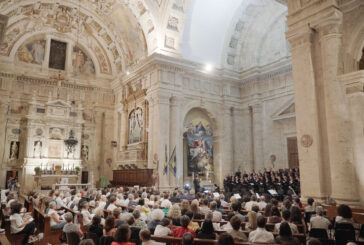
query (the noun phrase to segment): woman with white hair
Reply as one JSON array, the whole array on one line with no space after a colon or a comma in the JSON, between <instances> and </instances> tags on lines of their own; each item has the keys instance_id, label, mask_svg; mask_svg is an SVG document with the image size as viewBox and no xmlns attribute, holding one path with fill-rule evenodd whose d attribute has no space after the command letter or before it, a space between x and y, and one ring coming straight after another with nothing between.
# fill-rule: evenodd
<instances>
[{"instance_id":1,"label":"woman with white hair","mask_svg":"<svg viewBox=\"0 0 364 245\"><path fill-rule=\"evenodd\" d=\"M154 234L154 231L157 225L160 224L161 221L164 217L164 212L160 209L154 209L151 213L151 220L152 221L148 222L147 228L151 231L151 234Z\"/></svg>"},{"instance_id":2,"label":"woman with white hair","mask_svg":"<svg viewBox=\"0 0 364 245\"><path fill-rule=\"evenodd\" d=\"M54 201L52 201L49 203L49 207L48 214L50 217L50 221L51 229L54 230L58 229L62 229L67 222L62 219L58 214L56 208L56 202Z\"/></svg>"}]
</instances>

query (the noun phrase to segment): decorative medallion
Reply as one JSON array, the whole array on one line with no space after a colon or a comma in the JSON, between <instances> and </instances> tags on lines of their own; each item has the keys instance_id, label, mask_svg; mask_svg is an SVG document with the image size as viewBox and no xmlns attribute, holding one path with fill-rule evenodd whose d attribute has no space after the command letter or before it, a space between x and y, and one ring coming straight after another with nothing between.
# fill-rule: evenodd
<instances>
[{"instance_id":1,"label":"decorative medallion","mask_svg":"<svg viewBox=\"0 0 364 245\"><path fill-rule=\"evenodd\" d=\"M311 135L308 135L306 134L302 136L301 139L301 145L306 148L309 148L313 143L313 139Z\"/></svg>"},{"instance_id":2,"label":"decorative medallion","mask_svg":"<svg viewBox=\"0 0 364 245\"><path fill-rule=\"evenodd\" d=\"M36 134L37 136L41 136L43 134L43 130L41 128L37 128L36 130Z\"/></svg>"}]
</instances>

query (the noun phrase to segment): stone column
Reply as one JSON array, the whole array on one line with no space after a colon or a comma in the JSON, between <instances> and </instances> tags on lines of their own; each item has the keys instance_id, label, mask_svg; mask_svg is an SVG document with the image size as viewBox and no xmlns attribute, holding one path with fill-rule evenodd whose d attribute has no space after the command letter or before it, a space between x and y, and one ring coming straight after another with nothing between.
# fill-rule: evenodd
<instances>
[{"instance_id":1,"label":"stone column","mask_svg":"<svg viewBox=\"0 0 364 245\"><path fill-rule=\"evenodd\" d=\"M129 114L128 110L127 105L123 105L122 112L122 124L121 135L122 133L121 140L122 150L126 150L127 149L128 141L128 131L129 127L128 116L129 118L128 112Z\"/></svg>"},{"instance_id":2,"label":"stone column","mask_svg":"<svg viewBox=\"0 0 364 245\"><path fill-rule=\"evenodd\" d=\"M177 168L176 172L176 176L174 176L172 170L170 173L170 183L171 187L176 187L177 185L181 186L183 183L183 154L182 156L183 150L183 138L180 132L180 128L183 127L180 117L180 97L172 97L170 100L170 129L169 133L170 137L169 136L170 142L169 141L170 156L174 148L176 149Z\"/></svg>"},{"instance_id":3,"label":"stone column","mask_svg":"<svg viewBox=\"0 0 364 245\"><path fill-rule=\"evenodd\" d=\"M147 131L148 131L148 168L152 168L156 170L153 171L158 171L158 166L155 165L158 164L157 161L161 161L161 156L157 155L155 156L158 156L158 159L154 159L154 155L153 138L153 124L154 106L154 102L152 98L150 98L148 99L149 105L149 110L148 121L149 119Z\"/></svg>"},{"instance_id":4,"label":"stone column","mask_svg":"<svg viewBox=\"0 0 364 245\"><path fill-rule=\"evenodd\" d=\"M218 139L218 144L220 147L220 155L221 159L220 166L220 171L215 171L215 180L217 179L219 184L221 184L224 177L229 174L233 173L233 155L232 134L234 133L232 129L232 125L231 106L223 106L222 123L222 127L219 131L219 135L217 135Z\"/></svg>"},{"instance_id":5,"label":"stone column","mask_svg":"<svg viewBox=\"0 0 364 245\"><path fill-rule=\"evenodd\" d=\"M8 108L8 104L6 103L1 103L0 106L0 154L1 156L5 156L5 153L4 153L6 146L5 147L6 141L6 123L7 119L6 116ZM5 181L0 181L0 188L5 188L6 169L5 162L4 164L5 157L2 157L0 167L0 179L4 180Z\"/></svg>"},{"instance_id":6,"label":"stone column","mask_svg":"<svg viewBox=\"0 0 364 245\"><path fill-rule=\"evenodd\" d=\"M318 89L315 79L313 49L313 34L311 29L307 26L299 30L292 30L292 33L288 32L287 37L291 44L292 63L292 67L295 95L296 123L300 166L301 196L304 198L312 197L316 199L324 200L328 195L330 187L330 183L329 179L325 177L324 169L328 159L323 158L323 149L319 122L320 118L320 114L318 102Z\"/></svg>"},{"instance_id":7,"label":"stone column","mask_svg":"<svg viewBox=\"0 0 364 245\"><path fill-rule=\"evenodd\" d=\"M264 165L264 159L263 138L263 128L262 105L260 104L256 104L252 106L252 124L253 132L252 130L253 138L253 142L254 160L254 164L253 168L254 170L258 170L263 169Z\"/></svg>"},{"instance_id":8,"label":"stone column","mask_svg":"<svg viewBox=\"0 0 364 245\"><path fill-rule=\"evenodd\" d=\"M318 25L318 30L320 34L322 69L322 84L324 92L325 106L325 114L329 159L330 163L331 183L331 198L340 203L356 202L359 200L357 195L356 180L354 169L352 149L351 126L349 120L348 109L345 96L337 76L339 72L339 63L341 59L340 53L342 40L341 28L342 20L341 12L335 11L330 19Z\"/></svg>"},{"instance_id":9,"label":"stone column","mask_svg":"<svg viewBox=\"0 0 364 245\"><path fill-rule=\"evenodd\" d=\"M153 138L152 142L153 146L153 156L156 152L160 159L158 168L159 178L159 187L162 189L169 189L169 171L164 175L164 171L165 153L166 155L165 147L167 144L167 159L171 153L171 149L169 149L169 122L170 118L169 101L169 95L160 92L156 92L152 97L154 102L153 109L153 115L151 115L153 118L153 128L152 130L153 134Z\"/></svg>"}]
</instances>

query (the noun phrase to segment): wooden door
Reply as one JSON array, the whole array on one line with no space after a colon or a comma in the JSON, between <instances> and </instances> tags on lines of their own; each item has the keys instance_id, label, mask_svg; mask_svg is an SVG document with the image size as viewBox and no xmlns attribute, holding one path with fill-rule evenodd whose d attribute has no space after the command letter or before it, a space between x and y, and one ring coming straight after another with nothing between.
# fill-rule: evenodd
<instances>
[{"instance_id":1,"label":"wooden door","mask_svg":"<svg viewBox=\"0 0 364 245\"><path fill-rule=\"evenodd\" d=\"M298 150L297 143L297 137L290 137L288 138L287 139L287 143L288 161L288 167L291 168L298 168L299 166Z\"/></svg>"},{"instance_id":2,"label":"wooden door","mask_svg":"<svg viewBox=\"0 0 364 245\"><path fill-rule=\"evenodd\" d=\"M88 171L82 171L81 183L83 184L87 184L88 182Z\"/></svg>"}]
</instances>

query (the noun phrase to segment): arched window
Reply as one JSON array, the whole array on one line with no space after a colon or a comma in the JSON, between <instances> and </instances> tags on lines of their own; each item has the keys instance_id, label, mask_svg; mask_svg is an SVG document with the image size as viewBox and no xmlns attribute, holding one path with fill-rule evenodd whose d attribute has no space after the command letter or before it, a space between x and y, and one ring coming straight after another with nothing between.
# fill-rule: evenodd
<instances>
[{"instance_id":1,"label":"arched window","mask_svg":"<svg viewBox=\"0 0 364 245\"><path fill-rule=\"evenodd\" d=\"M362 51L362 56L359 62L359 70L364 70L364 47Z\"/></svg>"}]
</instances>

